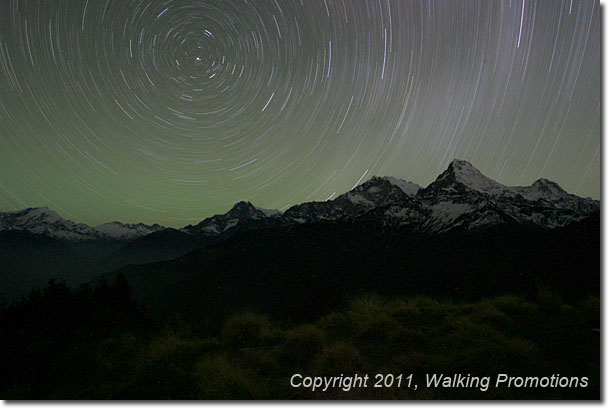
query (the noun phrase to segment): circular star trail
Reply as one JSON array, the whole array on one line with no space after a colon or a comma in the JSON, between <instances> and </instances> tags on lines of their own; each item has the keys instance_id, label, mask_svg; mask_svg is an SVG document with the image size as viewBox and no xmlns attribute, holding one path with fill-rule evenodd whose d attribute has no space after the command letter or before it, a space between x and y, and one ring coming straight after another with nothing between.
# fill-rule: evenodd
<instances>
[{"instance_id":1,"label":"circular star trail","mask_svg":"<svg viewBox=\"0 0 610 410\"><path fill-rule=\"evenodd\" d=\"M69 1L5 0L0 5L0 205L5 210L45 205L74 220L95 224L111 220L155 222L178 227L226 210L238 200L248 200L261 207L284 209L296 203L332 198L374 175L390 175L427 185L455 158L467 159L487 175L505 184L528 185L541 176L556 181L571 193L600 198L600 7L596 1L565 0L459 1L224 0L73 0Z\"/></svg>"}]
</instances>

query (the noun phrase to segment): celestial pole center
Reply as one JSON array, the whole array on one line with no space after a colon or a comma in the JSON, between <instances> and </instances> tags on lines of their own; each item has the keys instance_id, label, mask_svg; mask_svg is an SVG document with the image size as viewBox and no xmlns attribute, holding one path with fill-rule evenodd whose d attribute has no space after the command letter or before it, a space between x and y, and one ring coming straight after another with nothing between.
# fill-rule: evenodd
<instances>
[{"instance_id":1,"label":"celestial pole center","mask_svg":"<svg viewBox=\"0 0 610 410\"><path fill-rule=\"evenodd\" d=\"M466 159L488 176L506 185L527 185L542 177L555 181L570 193L600 198L600 7L597 1L377 0L268 0L260 1L144 0L0 1L0 211L47 205L65 217L92 225L110 221L157 223L179 227L228 210L236 201L247 200L260 207L282 209L307 201L325 201L376 175L389 175L426 186L455 158Z\"/></svg>"}]
</instances>

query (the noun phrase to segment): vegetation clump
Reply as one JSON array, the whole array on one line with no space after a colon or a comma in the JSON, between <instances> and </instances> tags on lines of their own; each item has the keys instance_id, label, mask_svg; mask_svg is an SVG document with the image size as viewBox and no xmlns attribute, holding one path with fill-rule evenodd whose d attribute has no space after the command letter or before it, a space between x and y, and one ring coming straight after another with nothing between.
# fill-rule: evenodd
<instances>
[{"instance_id":1,"label":"vegetation clump","mask_svg":"<svg viewBox=\"0 0 610 410\"><path fill-rule=\"evenodd\" d=\"M511 294L476 301L452 302L422 296L400 297L388 300L372 295L354 298L339 309L307 323L293 321L275 322L263 314L245 311L228 316L219 327L209 326L196 332L197 323L165 324L154 321L138 307L123 277L111 283L102 281L95 286L73 290L60 282L52 281L41 291L36 291L22 301L0 308L0 357L4 370L0 376L0 390L4 399L376 399L598 399L600 395L600 300L594 296L568 301L543 288L533 300ZM493 376L502 372L510 375L549 376L554 374L588 376L589 387L576 389L491 389L485 393L475 389L433 389L425 387L425 375L442 373ZM322 392L290 387L290 378L297 373L306 376L370 375L370 386L345 392L338 388ZM372 387L376 373L411 376L420 389L399 388L377 389Z\"/></svg>"}]
</instances>

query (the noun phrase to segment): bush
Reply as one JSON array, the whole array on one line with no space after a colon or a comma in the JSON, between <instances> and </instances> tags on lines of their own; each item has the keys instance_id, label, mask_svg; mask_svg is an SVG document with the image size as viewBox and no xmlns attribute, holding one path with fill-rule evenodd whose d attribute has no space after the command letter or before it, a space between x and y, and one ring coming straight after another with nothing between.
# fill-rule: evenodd
<instances>
[{"instance_id":1,"label":"bush","mask_svg":"<svg viewBox=\"0 0 610 410\"><path fill-rule=\"evenodd\" d=\"M498 331L488 324L465 321L447 340L444 344L444 350L439 351L435 361L438 366L438 370L449 372L450 369L457 372L470 372L490 375L505 372L517 374L526 373L535 367L538 356L538 350L534 344L530 342L517 337L510 337Z\"/></svg>"},{"instance_id":2,"label":"bush","mask_svg":"<svg viewBox=\"0 0 610 410\"><path fill-rule=\"evenodd\" d=\"M230 317L225 323L221 332L222 339L225 344L232 347L251 347L260 345L271 333L271 324L266 316L250 312L243 312L245 313L236 314Z\"/></svg>"},{"instance_id":3,"label":"bush","mask_svg":"<svg viewBox=\"0 0 610 410\"><path fill-rule=\"evenodd\" d=\"M392 316L396 319L401 323L407 325L412 325L419 322L421 317L421 311L419 307L413 303L409 303L402 300L396 300L392 305Z\"/></svg>"},{"instance_id":4,"label":"bush","mask_svg":"<svg viewBox=\"0 0 610 410\"><path fill-rule=\"evenodd\" d=\"M218 343L212 340L194 339L186 339L174 334L170 333L153 340L145 349L138 359L137 364L137 377L128 395L135 398L155 399L184 398L193 398L193 392L197 382L192 373L194 362L207 352L219 348Z\"/></svg>"},{"instance_id":5,"label":"bush","mask_svg":"<svg viewBox=\"0 0 610 410\"><path fill-rule=\"evenodd\" d=\"M406 302L396 303L392 314L402 323L406 325L437 325L444 322L448 314L453 313L454 307L448 304L441 304L436 300L426 296L416 296L409 298Z\"/></svg>"},{"instance_id":6,"label":"bush","mask_svg":"<svg viewBox=\"0 0 610 410\"><path fill-rule=\"evenodd\" d=\"M361 368L362 364L358 349L350 343L340 342L326 348L318 358L314 366L315 370L313 373L318 376L337 376L343 373L344 374L356 373L362 370Z\"/></svg>"},{"instance_id":7,"label":"bush","mask_svg":"<svg viewBox=\"0 0 610 410\"><path fill-rule=\"evenodd\" d=\"M421 351L412 350L405 354L400 356L395 359L395 364L397 368L402 369L408 369L408 373L425 373L430 371L430 360L429 355Z\"/></svg>"},{"instance_id":8,"label":"bush","mask_svg":"<svg viewBox=\"0 0 610 410\"><path fill-rule=\"evenodd\" d=\"M388 331L388 337L389 347L397 349L416 348L422 348L427 344L428 336L421 330L408 327L396 327L398 328Z\"/></svg>"},{"instance_id":9,"label":"bush","mask_svg":"<svg viewBox=\"0 0 610 410\"><path fill-rule=\"evenodd\" d=\"M193 357L201 356L208 351L219 348L218 343L210 339L183 338L173 333L170 333L152 340L145 352L142 358L143 364L146 366L165 367L169 366L182 367L186 368L191 366Z\"/></svg>"},{"instance_id":10,"label":"bush","mask_svg":"<svg viewBox=\"0 0 610 410\"><path fill-rule=\"evenodd\" d=\"M512 295L498 296L490 301L495 306L502 312L507 314L511 316L517 316L528 315L533 313L535 309L535 305L526 301L523 297Z\"/></svg>"},{"instance_id":11,"label":"bush","mask_svg":"<svg viewBox=\"0 0 610 410\"><path fill-rule=\"evenodd\" d=\"M326 338L324 331L312 325L301 325L289 330L286 334L286 338L281 347L281 352L280 357L282 361L293 361L299 364L305 364L311 362L315 356L321 352L324 346Z\"/></svg>"},{"instance_id":12,"label":"bush","mask_svg":"<svg viewBox=\"0 0 610 410\"><path fill-rule=\"evenodd\" d=\"M328 335L336 336L341 335L347 335L351 332L349 320L344 312L333 312L319 319L316 323L317 327L324 330Z\"/></svg>"},{"instance_id":13,"label":"bush","mask_svg":"<svg viewBox=\"0 0 610 410\"><path fill-rule=\"evenodd\" d=\"M541 313L546 314L556 315L560 313L562 304L561 298L550 290L546 288L541 288L538 292L536 301L538 308Z\"/></svg>"},{"instance_id":14,"label":"bush","mask_svg":"<svg viewBox=\"0 0 610 410\"><path fill-rule=\"evenodd\" d=\"M210 400L229 399L233 400L240 399L252 400L253 399L268 399L272 398L270 386L269 382L254 374L248 372L236 364L232 362L224 355L206 357L195 365L195 376L198 381L198 391L197 398Z\"/></svg>"},{"instance_id":15,"label":"bush","mask_svg":"<svg viewBox=\"0 0 610 410\"><path fill-rule=\"evenodd\" d=\"M505 313L500 310L496 304L489 300L485 300L481 302L476 304L472 316L474 320L485 322L501 327L505 326L511 323L511 317Z\"/></svg>"},{"instance_id":16,"label":"bush","mask_svg":"<svg viewBox=\"0 0 610 410\"><path fill-rule=\"evenodd\" d=\"M130 334L125 334L103 340L97 347L95 362L95 366L98 372L100 382L97 387L101 394L105 398L115 392L133 376L133 369L137 364L136 358L140 348L138 339Z\"/></svg>"},{"instance_id":17,"label":"bush","mask_svg":"<svg viewBox=\"0 0 610 410\"><path fill-rule=\"evenodd\" d=\"M355 334L364 339L374 341L385 341L387 334L390 330L395 329L400 325L388 314L388 306L384 301L377 297L371 296L365 296L357 299L351 303L346 313L352 329Z\"/></svg>"}]
</instances>

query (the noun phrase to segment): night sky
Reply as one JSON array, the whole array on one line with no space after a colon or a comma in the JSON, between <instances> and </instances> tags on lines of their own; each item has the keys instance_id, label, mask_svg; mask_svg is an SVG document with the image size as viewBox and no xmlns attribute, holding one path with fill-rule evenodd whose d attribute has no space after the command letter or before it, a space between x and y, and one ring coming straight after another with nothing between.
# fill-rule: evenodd
<instances>
[{"instance_id":1,"label":"night sky","mask_svg":"<svg viewBox=\"0 0 610 410\"><path fill-rule=\"evenodd\" d=\"M564 0L463 1L351 0L158 0L1 0L0 9L0 211L47 205L64 217L93 225L113 220L183 226L216 213L225 213L236 201L249 200L259 207L284 209L296 203L333 198L375 175L389 175L427 185L456 157L470 161L486 175L506 185L528 185L542 176L557 182L570 193L600 198L600 9L597 1Z\"/></svg>"}]
</instances>

